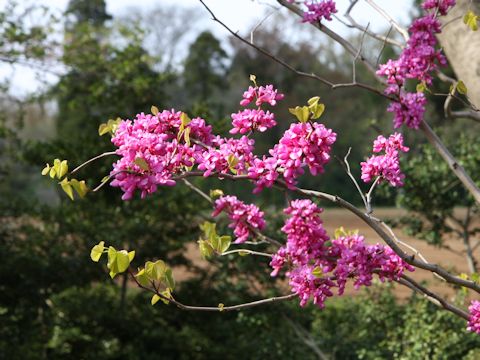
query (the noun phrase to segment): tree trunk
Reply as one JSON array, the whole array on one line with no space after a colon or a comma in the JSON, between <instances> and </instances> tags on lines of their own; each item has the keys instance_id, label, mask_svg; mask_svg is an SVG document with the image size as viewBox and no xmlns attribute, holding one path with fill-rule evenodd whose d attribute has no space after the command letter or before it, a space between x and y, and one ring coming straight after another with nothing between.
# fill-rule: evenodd
<instances>
[{"instance_id":1,"label":"tree trunk","mask_svg":"<svg viewBox=\"0 0 480 360\"><path fill-rule=\"evenodd\" d=\"M468 95L471 101L476 107L480 107L480 30L476 31L472 31L463 22L463 16L470 10L480 16L480 0L457 0L457 5L449 12L447 16L441 18L444 26L442 33L438 35L440 43L458 79L463 81L466 85L468 89Z\"/></svg>"}]
</instances>

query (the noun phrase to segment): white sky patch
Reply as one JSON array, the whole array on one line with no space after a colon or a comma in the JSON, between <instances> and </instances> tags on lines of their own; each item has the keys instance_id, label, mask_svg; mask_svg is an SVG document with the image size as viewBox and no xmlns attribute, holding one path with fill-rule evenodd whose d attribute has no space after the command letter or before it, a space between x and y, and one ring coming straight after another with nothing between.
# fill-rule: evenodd
<instances>
[{"instance_id":1,"label":"white sky patch","mask_svg":"<svg viewBox=\"0 0 480 360\"><path fill-rule=\"evenodd\" d=\"M253 26L263 19L268 12L272 12L272 6L279 7L275 0L205 0L205 2L220 20L243 36L249 36ZM194 32L198 33L204 30L211 30L219 39L226 40L229 35L220 25L212 21L210 16L198 0L107 0L107 11L116 17L125 15L132 8L141 8L145 9L162 6L177 6L194 8L203 20L196 23ZM0 62L0 79L12 75L12 93L18 96L24 96L46 85L37 79L36 72L23 66L13 66ZM352 14L356 21L365 26L370 23L369 28L373 31L383 31L389 27L389 23L365 2L360 0ZM401 24L406 26L409 22L413 0L377 0L377 4L381 7ZM60 12L66 9L69 0L38 0L34 3L45 5ZM334 20L327 25L342 36L349 36L353 30L349 29L338 21ZM338 17L342 17L350 2L349 0L337 0ZM56 77L48 75L44 77L48 83L53 83ZM0 0L0 9L5 6L7 0ZM273 21L271 17L265 21L264 26L268 26L268 21ZM155 22L152 18L152 26L155 26Z\"/></svg>"}]
</instances>

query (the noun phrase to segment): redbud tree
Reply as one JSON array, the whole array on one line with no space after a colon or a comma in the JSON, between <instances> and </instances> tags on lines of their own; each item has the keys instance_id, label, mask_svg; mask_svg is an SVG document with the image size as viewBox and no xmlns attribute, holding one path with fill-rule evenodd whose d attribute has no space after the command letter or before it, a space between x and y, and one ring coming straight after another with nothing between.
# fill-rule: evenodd
<instances>
[{"instance_id":1,"label":"redbud tree","mask_svg":"<svg viewBox=\"0 0 480 360\"><path fill-rule=\"evenodd\" d=\"M392 113L394 132L372 139L372 152L359 164L349 164L347 155L344 160L346 178L359 191L364 207L358 207L337 195L299 187L299 180L306 176L321 176L331 159L331 151L340 136L322 123L322 116L326 106L317 95L305 100L305 104L289 109L292 122L275 145L264 154L255 153L255 136L278 125L274 107L287 96L273 84L260 84L255 75L250 76L251 84L239 100L240 109L231 115L231 136L223 137L215 134L206 120L173 109L161 111L153 105L150 114L141 113L130 119L110 120L99 128L99 135L110 135L114 150L95 156L70 171L67 160L56 159L41 172L56 180L72 200L101 190L106 184L119 188L123 200L132 202L137 193L142 198L153 195L159 187L188 186L196 196L210 203L212 207L211 220L200 225L203 234L197 244L204 258L233 254L258 256L260 261L269 261L272 277L286 277L291 293L243 304L225 305L218 301L216 306L187 305L175 296L175 281L172 269L161 259L135 265L135 250L117 249L102 242L92 248L90 256L95 263L105 259L111 278L126 271L138 287L152 293L151 303L164 302L185 310L220 312L252 307L276 301L297 299L302 307L311 301L320 308L326 306L328 298L342 295L350 282L355 289L371 285L375 277L382 282L396 282L421 294L439 307L467 320L467 330L480 333L480 301L472 300L469 307L454 304L410 277L410 273L417 270L427 271L449 284L480 294L480 285L476 276L458 275L426 259L421 253L398 237L386 223L375 216L372 201L378 184L383 183L394 188L402 187L408 180L402 171L400 159L409 149L400 131L417 131L425 136L476 202L480 202L480 190L427 123L424 112L429 98L435 96L434 79L451 82L450 92L446 94L445 107L450 106L453 98L465 105L464 116L475 118L480 116L479 110L470 102L465 82L447 76L441 72L448 61L438 45L436 36L442 32L442 19L456 4L455 0L427 0L422 3L422 13L406 30L372 0L365 1L389 21L403 40L375 33L357 23L350 13L359 0L352 0L345 16L352 26L364 34L400 49L399 56L377 66L369 61L359 49L327 26L338 11L334 0L276 1L308 26L313 26L337 42L351 53L355 65L358 61L375 75L376 84L358 83L354 70L351 83L337 84L319 75L300 71L230 29L200 0L213 19L234 36L298 75L314 79L334 89L352 87L371 92L389 101L387 111ZM255 194L269 188L289 194L288 206L283 210L284 223L280 230L282 237L274 238L265 233L269 215L257 206L214 188L208 194L191 182L191 178L214 178L225 181L253 183ZM350 211L372 229L385 242L372 245L357 231L341 228L329 235L324 227L319 201L326 201ZM77 178L82 169L96 160L107 156L114 157L111 171L94 187ZM478 16L471 10L464 15L465 31L477 31ZM222 217L227 219L232 233L219 233L215 222ZM350 170L352 165L361 168L361 178L357 180ZM257 245L266 243L268 251L258 251Z\"/></svg>"}]
</instances>

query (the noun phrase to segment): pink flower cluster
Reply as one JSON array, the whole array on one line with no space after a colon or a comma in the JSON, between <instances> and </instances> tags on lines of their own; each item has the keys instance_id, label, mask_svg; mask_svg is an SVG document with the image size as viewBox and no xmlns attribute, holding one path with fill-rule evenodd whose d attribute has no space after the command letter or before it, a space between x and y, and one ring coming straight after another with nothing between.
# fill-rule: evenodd
<instances>
[{"instance_id":1,"label":"pink flower cluster","mask_svg":"<svg viewBox=\"0 0 480 360\"><path fill-rule=\"evenodd\" d=\"M357 235L342 236L332 241L332 246L330 256L337 256L336 266L333 272L336 277L339 295L343 294L348 278L354 277L353 285L356 290L361 286L370 286L373 279L373 274L377 273L381 281L390 280L388 281L398 280L405 270L414 271L413 267L402 260L390 247L379 244L373 245L366 244L363 236Z\"/></svg>"},{"instance_id":2,"label":"pink flower cluster","mask_svg":"<svg viewBox=\"0 0 480 360\"><path fill-rule=\"evenodd\" d=\"M233 129L229 130L231 134L238 134L236 133L245 134L248 132L256 130L262 132L277 125L275 118L273 113L266 111L255 109L245 109L235 114L232 114L232 121Z\"/></svg>"},{"instance_id":3,"label":"pink flower cluster","mask_svg":"<svg viewBox=\"0 0 480 360\"><path fill-rule=\"evenodd\" d=\"M281 230L287 235L287 243L274 256L270 264L273 267L272 276L276 276L281 268L287 263L293 264L293 268L286 273L293 292L299 294L301 306L305 306L309 299L313 298L314 303L322 307L326 298L333 295L330 289L335 284L331 280L318 277L314 273L315 266L327 251L325 244L329 239L319 215L323 210L319 208L311 200L294 200L284 212L289 216Z\"/></svg>"},{"instance_id":4,"label":"pink flower cluster","mask_svg":"<svg viewBox=\"0 0 480 360\"><path fill-rule=\"evenodd\" d=\"M174 174L184 167L194 166L194 161L201 149L198 145L187 145L183 138L177 139L178 132L181 122L181 112L165 111L156 115L138 114L134 121L125 120L120 123L112 140L113 144L119 148L115 152L122 157L114 164L110 175L115 178L110 185L120 187L124 192L122 199L127 200L131 198L136 189L140 189L142 198L156 191L158 185L172 186L176 183L172 178ZM191 134L206 143L210 143L212 138L211 127L206 125L204 119L196 118L191 121L189 125Z\"/></svg>"},{"instance_id":5,"label":"pink flower cluster","mask_svg":"<svg viewBox=\"0 0 480 360\"><path fill-rule=\"evenodd\" d=\"M422 4L422 8L426 10L433 10L438 8L439 13L443 16L447 14L449 9L454 6L455 6L456 2L455 0L427 0Z\"/></svg>"},{"instance_id":6,"label":"pink flower cluster","mask_svg":"<svg viewBox=\"0 0 480 360\"><path fill-rule=\"evenodd\" d=\"M389 106L388 111L395 113L394 127L397 128L404 124L412 128L417 128L422 120L425 110L426 99L423 93L409 93L402 89L407 79L416 79L427 84L431 84L432 80L432 72L437 69L439 65L446 65L446 59L440 50L436 49L437 41L435 35L441 32L441 24L434 14L427 14L413 22L409 29L410 37L405 47L397 60L390 60L385 64L381 65L377 73L378 75L385 76L389 85L385 91L386 94L396 96L396 101ZM438 9L440 14L445 15L451 7L455 5L455 1L449 0L428 0L423 3L423 8L429 10Z\"/></svg>"},{"instance_id":7,"label":"pink flower cluster","mask_svg":"<svg viewBox=\"0 0 480 360\"><path fill-rule=\"evenodd\" d=\"M467 330L475 333L480 334L480 301L474 300L473 300L470 305L468 309L469 309L469 318L467 326Z\"/></svg>"},{"instance_id":8,"label":"pink flower cluster","mask_svg":"<svg viewBox=\"0 0 480 360\"><path fill-rule=\"evenodd\" d=\"M403 137L400 133L395 133L388 138L388 139L383 136L378 136L373 145L373 152L378 153L384 151L384 155L373 155L365 162L361 162L361 167L362 173L361 177L364 182L369 182L378 177L387 181L393 186L402 186L405 175L401 172L399 160L399 152L408 152L409 148L403 145Z\"/></svg>"},{"instance_id":9,"label":"pink flower cluster","mask_svg":"<svg viewBox=\"0 0 480 360\"><path fill-rule=\"evenodd\" d=\"M260 107L263 104L270 104L271 106L275 106L279 100L283 99L284 95L278 92L278 90L273 88L273 85L264 86L256 87L249 86L248 90L244 92L243 99L239 105L246 106L255 100L255 104L259 109L245 109L231 115L233 128L230 131L231 134L245 134L251 131L258 131L263 132L277 125L274 114L268 111L261 110Z\"/></svg>"},{"instance_id":10,"label":"pink flower cluster","mask_svg":"<svg viewBox=\"0 0 480 360\"><path fill-rule=\"evenodd\" d=\"M200 152L197 152L197 157L198 169L204 171L203 177L209 177L213 172L224 173L233 172L237 174L241 174L245 173L247 168L254 158L253 152L254 146L254 140L244 136L239 139L235 139L231 138L227 139L216 136L212 143L217 147L209 147Z\"/></svg>"},{"instance_id":11,"label":"pink flower cluster","mask_svg":"<svg viewBox=\"0 0 480 360\"><path fill-rule=\"evenodd\" d=\"M239 105L246 106L255 100L256 106L260 106L264 103L269 103L272 107L276 105L277 101L284 99L284 94L278 93L278 90L274 89L272 84L266 86L259 86L261 87L255 86L256 87L249 86L248 90L243 93L243 99Z\"/></svg>"},{"instance_id":12,"label":"pink flower cluster","mask_svg":"<svg viewBox=\"0 0 480 360\"><path fill-rule=\"evenodd\" d=\"M238 200L236 196L223 196L215 201L215 209L211 216L216 217L222 212L226 212L228 215L231 222L229 227L234 229L234 233L236 237L235 243L244 243L253 233L252 229L263 230L265 226L264 214L255 204L246 204L242 201Z\"/></svg>"},{"instance_id":13,"label":"pink flower cluster","mask_svg":"<svg viewBox=\"0 0 480 360\"><path fill-rule=\"evenodd\" d=\"M399 128L404 124L411 128L418 129L419 126L424 116L427 100L424 94L420 92L413 93L400 90L398 102L392 102L387 109L388 112L394 113L394 121L393 119L394 128Z\"/></svg>"},{"instance_id":14,"label":"pink flower cluster","mask_svg":"<svg viewBox=\"0 0 480 360\"><path fill-rule=\"evenodd\" d=\"M270 152L271 157L265 157L262 159L256 159L253 164L248 170L249 177L256 180L256 193L266 186L271 186L279 174L274 173L281 173L286 182L289 186L293 186L296 182L297 178L304 173L304 166L308 167L312 175L316 175L324 172L324 165L330 160L330 155L331 147L336 140L336 133L319 123L294 123L290 127L284 134L280 140Z\"/></svg>"},{"instance_id":15,"label":"pink flower cluster","mask_svg":"<svg viewBox=\"0 0 480 360\"><path fill-rule=\"evenodd\" d=\"M306 10L303 15L303 22L307 22L312 23L320 22L324 19L329 21L333 20L332 19L331 15L337 12L336 5L333 0L321 0L319 1L315 0L313 1L305 2Z\"/></svg>"},{"instance_id":16,"label":"pink flower cluster","mask_svg":"<svg viewBox=\"0 0 480 360\"><path fill-rule=\"evenodd\" d=\"M363 237L355 234L342 236L330 242L319 215L323 211L309 200L294 200L284 212L289 216L282 230L287 236L287 244L274 255L270 264L273 269L272 276L276 276L281 268L288 264L289 268L286 274L293 292L299 295L301 307L305 305L312 298L314 303L323 309L326 298L333 296L332 288L337 287L339 296L343 294L348 279L353 279L355 288L371 285L373 274L377 273L381 281L398 279L405 270L414 271L413 267L404 262L391 248L379 244L373 245L365 244Z\"/></svg>"}]
</instances>

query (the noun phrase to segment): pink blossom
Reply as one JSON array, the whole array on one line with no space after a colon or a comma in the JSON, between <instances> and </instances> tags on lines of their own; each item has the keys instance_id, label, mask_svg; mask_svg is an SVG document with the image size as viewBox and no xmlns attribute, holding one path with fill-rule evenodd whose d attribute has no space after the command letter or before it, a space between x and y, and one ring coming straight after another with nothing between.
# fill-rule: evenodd
<instances>
[{"instance_id":1,"label":"pink blossom","mask_svg":"<svg viewBox=\"0 0 480 360\"><path fill-rule=\"evenodd\" d=\"M324 172L324 166L330 159L330 155L331 147L336 139L336 135L331 129L327 129L323 124L315 123L293 123L290 127L284 134L277 145L269 152L277 161L277 165L281 170L284 178L289 185L295 184L295 179L304 173L303 168L307 165L312 175L316 175Z\"/></svg>"},{"instance_id":2,"label":"pink blossom","mask_svg":"<svg viewBox=\"0 0 480 360\"><path fill-rule=\"evenodd\" d=\"M400 170L399 152L408 152L409 148L403 145L403 136L397 132L387 139L381 135L374 141L373 148L373 152L377 153L384 151L385 155L373 155L365 162L361 162L362 175L361 177L364 182L369 182L378 177L389 182L393 186L403 186L403 180L406 176Z\"/></svg>"},{"instance_id":3,"label":"pink blossom","mask_svg":"<svg viewBox=\"0 0 480 360\"><path fill-rule=\"evenodd\" d=\"M277 171L277 159L273 157L266 157L264 155L262 159L256 158L248 169L248 175L250 179L255 180L255 186L254 193L258 193L266 187L271 187L277 179L279 177L279 173Z\"/></svg>"},{"instance_id":4,"label":"pink blossom","mask_svg":"<svg viewBox=\"0 0 480 360\"><path fill-rule=\"evenodd\" d=\"M405 270L414 271L413 267L402 260L391 248L379 244L373 245L366 244L363 236L357 235L350 235L341 237L332 241L332 245L333 251L339 254L334 273L336 277L339 290L339 295L343 294L348 278L353 276L353 283L355 290L362 286L370 286L375 272L377 272L379 277L383 282L386 279L390 281L399 279Z\"/></svg>"},{"instance_id":5,"label":"pink blossom","mask_svg":"<svg viewBox=\"0 0 480 360\"><path fill-rule=\"evenodd\" d=\"M436 34L441 33L441 23L436 17L436 13L433 12L415 20L409 29L410 38L398 59L394 60L388 60L387 64L380 65L377 74L386 77L389 85L385 90L385 94L394 96L396 100L390 104L387 110L394 113L394 127L397 128L404 124L416 130L423 119L425 111L426 99L423 93L414 93L406 92L403 88L407 79L415 79L428 85L432 83L432 72L447 63L446 59L440 50L436 48L437 43ZM426 0L422 5L423 9L430 10L437 9L441 15L446 15L449 9L456 4L454 0Z\"/></svg>"},{"instance_id":6,"label":"pink blossom","mask_svg":"<svg viewBox=\"0 0 480 360\"><path fill-rule=\"evenodd\" d=\"M171 178L183 168L193 166L195 162L194 160L201 148L196 145L186 144L184 138L177 139L180 122L181 112L165 111L155 115L141 113L136 116L135 120L125 120L120 123L111 142L117 147L116 152L121 158L113 164L111 175L114 179L110 185L120 187L124 193L122 199L127 200L132 197L136 189L140 190L142 198L156 191L158 185L171 186L176 182ZM197 118L191 122L191 134L196 134L204 140L208 142L211 137L211 127L205 125L203 119Z\"/></svg>"},{"instance_id":7,"label":"pink blossom","mask_svg":"<svg viewBox=\"0 0 480 360\"><path fill-rule=\"evenodd\" d=\"M309 265L304 265L295 268L288 272L289 282L292 292L298 294L300 301L300 306L305 306L310 299L320 308L324 308L327 297L333 296L333 292L330 290L336 285L332 280L325 278L320 278L313 274L314 267Z\"/></svg>"},{"instance_id":8,"label":"pink blossom","mask_svg":"<svg viewBox=\"0 0 480 360\"><path fill-rule=\"evenodd\" d=\"M314 0L316 1L310 1L304 3L307 9L303 15L303 22L310 22L308 23L320 22L324 19L330 21L332 20L331 15L337 12L336 5L333 0L318 0L320 1Z\"/></svg>"},{"instance_id":9,"label":"pink blossom","mask_svg":"<svg viewBox=\"0 0 480 360\"><path fill-rule=\"evenodd\" d=\"M213 146L208 148L197 154L198 169L205 171L203 176L207 177L210 176L212 172L225 173L233 172L237 174L241 174L245 173L252 162L254 158L253 151L255 141L245 136L243 136L239 139L225 138L217 137L212 142Z\"/></svg>"},{"instance_id":10,"label":"pink blossom","mask_svg":"<svg viewBox=\"0 0 480 360\"><path fill-rule=\"evenodd\" d=\"M246 204L242 201L238 200L236 196L223 196L215 201L215 209L211 216L216 217L222 212L226 212L228 215L231 222L229 227L234 229L234 233L236 237L235 243L244 243L248 238L254 234L252 228L259 230L262 230L265 226L264 214L255 204Z\"/></svg>"},{"instance_id":11,"label":"pink blossom","mask_svg":"<svg viewBox=\"0 0 480 360\"><path fill-rule=\"evenodd\" d=\"M422 4L422 8L426 10L430 10L438 8L440 14L442 15L446 15L451 7L455 6L456 2L455 0L427 0Z\"/></svg>"},{"instance_id":12,"label":"pink blossom","mask_svg":"<svg viewBox=\"0 0 480 360\"><path fill-rule=\"evenodd\" d=\"M277 124L274 118L274 114L267 111L260 110L254 109L245 109L236 113L232 114L232 120L233 129L229 130L231 134L238 134L236 133L245 134L248 132L256 130L260 132L264 132L268 129L273 127Z\"/></svg>"},{"instance_id":13,"label":"pink blossom","mask_svg":"<svg viewBox=\"0 0 480 360\"><path fill-rule=\"evenodd\" d=\"M281 247L271 260L270 265L273 269L271 275L276 276L283 267L288 266L287 276L293 293L298 294L301 306L306 305L310 298L318 306L323 308L326 298L333 296L332 288L338 288L338 294L342 295L348 280L352 279L355 288L371 285L373 277L376 273L381 281L390 281L399 279L405 270L414 271L413 267L401 259L391 248L379 244L369 245L365 243L363 236L355 234L346 235L330 241L320 218L322 210L310 200L294 200L284 212L289 216L281 230L287 235L287 242L285 246Z\"/></svg>"},{"instance_id":14,"label":"pink blossom","mask_svg":"<svg viewBox=\"0 0 480 360\"><path fill-rule=\"evenodd\" d=\"M470 305L468 309L469 311L469 318L467 326L467 330L475 333L480 334L480 301L474 300L472 300Z\"/></svg>"},{"instance_id":15,"label":"pink blossom","mask_svg":"<svg viewBox=\"0 0 480 360\"><path fill-rule=\"evenodd\" d=\"M388 112L394 112L394 128L399 128L404 124L411 128L418 129L419 126L423 118L425 111L425 106L427 102L425 95L420 92L411 93L400 91L399 102L392 102L387 109Z\"/></svg>"},{"instance_id":16,"label":"pink blossom","mask_svg":"<svg viewBox=\"0 0 480 360\"><path fill-rule=\"evenodd\" d=\"M248 90L243 93L243 99L239 105L246 106L256 99L255 104L260 107L263 103L267 103L274 107L278 101L283 99L284 95L278 92L278 90L273 88L273 85L268 85L264 87L260 86L261 87L255 86L256 87L249 86Z\"/></svg>"}]
</instances>

